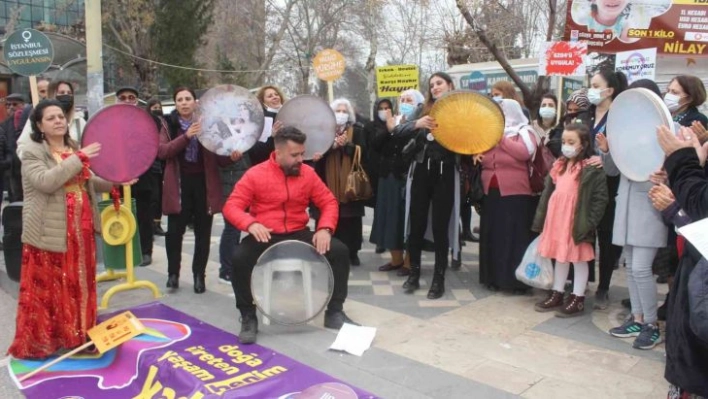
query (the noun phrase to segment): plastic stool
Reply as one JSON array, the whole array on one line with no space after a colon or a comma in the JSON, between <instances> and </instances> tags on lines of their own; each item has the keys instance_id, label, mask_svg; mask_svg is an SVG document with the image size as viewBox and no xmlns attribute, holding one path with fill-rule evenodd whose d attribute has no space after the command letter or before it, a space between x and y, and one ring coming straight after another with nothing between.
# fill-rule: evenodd
<instances>
[{"instance_id":1,"label":"plastic stool","mask_svg":"<svg viewBox=\"0 0 708 399\"><path fill-rule=\"evenodd\" d=\"M311 266L301 259L280 259L263 265L264 269L263 279L264 289L263 311L269 315L271 308L271 292L273 277L274 273L291 272L297 272L301 273L303 280L303 286L305 298L306 314L307 318L311 318L314 314L312 292L312 285ZM265 325L270 325L270 319L264 315L261 322Z\"/></svg>"}]
</instances>

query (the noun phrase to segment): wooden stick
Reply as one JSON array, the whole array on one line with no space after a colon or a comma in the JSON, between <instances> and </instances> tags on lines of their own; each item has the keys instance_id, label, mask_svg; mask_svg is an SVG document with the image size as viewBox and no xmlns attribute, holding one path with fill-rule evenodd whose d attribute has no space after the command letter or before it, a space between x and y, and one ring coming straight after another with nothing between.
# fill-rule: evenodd
<instances>
[{"instance_id":1,"label":"wooden stick","mask_svg":"<svg viewBox=\"0 0 708 399\"><path fill-rule=\"evenodd\" d=\"M37 80L36 75L30 75L29 78L31 93L31 98L33 106L36 106L39 101L38 91Z\"/></svg>"},{"instance_id":2,"label":"wooden stick","mask_svg":"<svg viewBox=\"0 0 708 399\"><path fill-rule=\"evenodd\" d=\"M26 380L40 372L81 351L86 349L92 345L93 345L93 341L88 341L88 342L59 357L47 363L27 374L18 379L19 383Z\"/></svg>"}]
</instances>

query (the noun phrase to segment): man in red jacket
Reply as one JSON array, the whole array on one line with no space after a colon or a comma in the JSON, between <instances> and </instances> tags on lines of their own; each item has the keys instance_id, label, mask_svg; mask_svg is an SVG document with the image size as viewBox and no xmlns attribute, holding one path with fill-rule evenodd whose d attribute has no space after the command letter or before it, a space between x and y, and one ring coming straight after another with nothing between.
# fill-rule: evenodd
<instances>
[{"instance_id":1,"label":"man in red jacket","mask_svg":"<svg viewBox=\"0 0 708 399\"><path fill-rule=\"evenodd\" d=\"M325 255L332 267L334 282L333 294L325 314L325 328L340 329L344 323L356 324L343 313L343 304L346 298L349 272L349 250L341 241L332 238L338 219L338 205L337 200L311 167L303 164L305 135L294 127L284 127L274 136L275 150L268 160L249 169L235 186L222 211L227 221L238 229L249 233L235 250L231 283L237 300L237 307L241 314L241 331L238 338L247 345L256 341L258 326L250 284L252 271L260 255L273 244L287 240L297 240L313 244L319 253ZM311 231L306 227L309 220L307 208L311 201L322 211L316 231Z\"/></svg>"}]
</instances>

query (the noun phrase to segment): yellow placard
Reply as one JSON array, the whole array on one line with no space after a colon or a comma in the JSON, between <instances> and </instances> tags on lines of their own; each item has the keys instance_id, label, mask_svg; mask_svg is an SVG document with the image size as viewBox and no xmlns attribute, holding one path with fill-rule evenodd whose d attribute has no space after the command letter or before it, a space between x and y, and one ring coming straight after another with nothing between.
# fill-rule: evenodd
<instances>
[{"instance_id":1,"label":"yellow placard","mask_svg":"<svg viewBox=\"0 0 708 399\"><path fill-rule=\"evenodd\" d=\"M345 71L346 67L346 61L342 54L333 49L325 49L318 53L313 60L313 67L318 78L325 81L335 81L340 78L341 78Z\"/></svg>"},{"instance_id":2,"label":"yellow placard","mask_svg":"<svg viewBox=\"0 0 708 399\"><path fill-rule=\"evenodd\" d=\"M139 335L144 332L145 328L141 322L128 310L97 325L88 331L89 336L99 352L104 353Z\"/></svg>"},{"instance_id":3,"label":"yellow placard","mask_svg":"<svg viewBox=\"0 0 708 399\"><path fill-rule=\"evenodd\" d=\"M414 89L419 90L419 70L417 65L393 65L392 66L376 67L377 93L377 97L397 97L402 92L409 89Z\"/></svg>"}]
</instances>

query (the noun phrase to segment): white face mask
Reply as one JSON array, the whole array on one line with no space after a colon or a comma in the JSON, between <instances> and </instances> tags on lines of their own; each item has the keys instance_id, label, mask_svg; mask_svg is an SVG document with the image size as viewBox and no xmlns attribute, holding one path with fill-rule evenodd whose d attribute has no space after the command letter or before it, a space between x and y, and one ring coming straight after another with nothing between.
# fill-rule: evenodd
<instances>
[{"instance_id":1,"label":"white face mask","mask_svg":"<svg viewBox=\"0 0 708 399\"><path fill-rule=\"evenodd\" d=\"M580 151L577 147L565 144L566 145L562 145L561 149L562 155L569 159L570 159L576 156L577 156Z\"/></svg>"},{"instance_id":2,"label":"white face mask","mask_svg":"<svg viewBox=\"0 0 708 399\"><path fill-rule=\"evenodd\" d=\"M335 114L336 120L336 124L339 126L346 124L349 120L349 114L345 112L338 112L336 113Z\"/></svg>"},{"instance_id":3,"label":"white face mask","mask_svg":"<svg viewBox=\"0 0 708 399\"><path fill-rule=\"evenodd\" d=\"M495 102L500 103L502 102L503 98L502 96L493 96L492 98Z\"/></svg>"},{"instance_id":4,"label":"white face mask","mask_svg":"<svg viewBox=\"0 0 708 399\"><path fill-rule=\"evenodd\" d=\"M682 97L671 93L666 93L664 97L664 101L670 112L674 112L680 108L680 101Z\"/></svg>"},{"instance_id":5,"label":"white face mask","mask_svg":"<svg viewBox=\"0 0 708 399\"><path fill-rule=\"evenodd\" d=\"M589 88L587 94L588 99L591 104L596 105L600 104L604 99L602 96L602 92L606 90L607 89L605 89Z\"/></svg>"},{"instance_id":6,"label":"white face mask","mask_svg":"<svg viewBox=\"0 0 708 399\"><path fill-rule=\"evenodd\" d=\"M381 121L386 122L388 118L387 113L385 110L379 110L378 113L378 117Z\"/></svg>"},{"instance_id":7,"label":"white face mask","mask_svg":"<svg viewBox=\"0 0 708 399\"><path fill-rule=\"evenodd\" d=\"M551 107L543 107L539 109L539 115L544 119L551 119L555 118L556 114L556 109Z\"/></svg>"}]
</instances>

